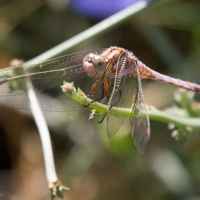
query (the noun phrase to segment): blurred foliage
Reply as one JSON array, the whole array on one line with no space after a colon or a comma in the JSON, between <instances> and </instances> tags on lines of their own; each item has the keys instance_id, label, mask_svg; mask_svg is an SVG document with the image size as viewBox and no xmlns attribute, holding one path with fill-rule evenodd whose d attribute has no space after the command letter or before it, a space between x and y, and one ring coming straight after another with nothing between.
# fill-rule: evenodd
<instances>
[{"instance_id":1,"label":"blurred foliage","mask_svg":"<svg viewBox=\"0 0 200 200\"><path fill-rule=\"evenodd\" d=\"M67 113L45 113L47 121L50 127L55 159L59 176L63 183L70 187L70 191L65 194L64 198L72 200L80 199L87 200L94 199L98 200L102 199L106 200L131 199L149 200L200 199L200 135L198 130L190 133L187 139L176 141L171 136L172 130L168 129L167 125L151 120L151 140L145 154L141 155L137 152L128 133L128 126L124 126L122 131L112 139L107 139L105 124L98 124L95 119L87 124L83 122L89 112L86 108L83 112ZM114 29L97 38L73 48L69 53L89 49L107 47L115 45L126 48L134 52L145 64L159 72L200 84L200 0L172 0L170 1L162 1L133 17ZM3 68L8 66L11 59L16 58L27 60L36 56L97 23L99 20L88 18L73 11L67 1L62 0L58 1L54 0L5 0L0 2L0 67ZM41 145L37 131L31 117L10 109L0 108L0 153L1 157L0 168L0 199L49 199L50 197L45 176ZM174 105L174 95L177 91L175 87L151 81L144 81L143 86L146 103L161 109ZM189 109L188 105L196 103L196 108L188 111L191 116L199 116L199 112L195 112L199 102L190 102L186 105L181 105L179 100L179 106ZM200 100L199 96L195 94L195 99Z\"/></svg>"}]
</instances>

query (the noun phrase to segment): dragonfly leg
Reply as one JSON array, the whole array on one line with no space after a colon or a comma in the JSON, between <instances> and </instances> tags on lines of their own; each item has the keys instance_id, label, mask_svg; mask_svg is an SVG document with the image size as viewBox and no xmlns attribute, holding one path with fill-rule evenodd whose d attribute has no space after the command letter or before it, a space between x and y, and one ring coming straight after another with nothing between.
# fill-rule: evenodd
<instances>
[{"instance_id":1,"label":"dragonfly leg","mask_svg":"<svg viewBox=\"0 0 200 200\"><path fill-rule=\"evenodd\" d=\"M98 79L93 85L91 89L89 95L88 93L87 97L92 97L97 88L99 81ZM94 100L93 100L87 105L83 107L88 107L90 104L94 102Z\"/></svg>"},{"instance_id":2,"label":"dragonfly leg","mask_svg":"<svg viewBox=\"0 0 200 200\"><path fill-rule=\"evenodd\" d=\"M91 115L92 114L88 115L84 121L86 124L87 122L90 118Z\"/></svg>"},{"instance_id":3,"label":"dragonfly leg","mask_svg":"<svg viewBox=\"0 0 200 200\"><path fill-rule=\"evenodd\" d=\"M99 99L102 99L102 100L99 102L103 104L108 98L108 96L104 96L103 99L101 98ZM84 122L88 123L87 122L90 118L91 114L89 115L88 115L84 121ZM98 100L92 100L94 101L91 101L91 103L84 107L87 107L92 103ZM102 118L105 118L106 114L105 116ZM103 120L100 122L99 122L100 124Z\"/></svg>"},{"instance_id":4,"label":"dragonfly leg","mask_svg":"<svg viewBox=\"0 0 200 200\"><path fill-rule=\"evenodd\" d=\"M104 102L108 99L108 95L110 95L109 89L107 85L107 82L103 82L102 85L102 93L101 97L93 100L86 106L84 107L88 107L91 103L98 101L101 101L99 102L103 104L104 103L106 103ZM91 96L95 93L91 94L91 91L89 95L86 96ZM106 96L105 94L106 92Z\"/></svg>"},{"instance_id":5,"label":"dragonfly leg","mask_svg":"<svg viewBox=\"0 0 200 200\"><path fill-rule=\"evenodd\" d=\"M104 115L102 119L100 120L102 121L98 121L98 123L102 123L104 120L109 111L117 102L118 100L119 102L120 97L121 99L122 93L121 89L117 89L118 94L119 94L117 98L115 100L110 106L106 113Z\"/></svg>"},{"instance_id":6,"label":"dragonfly leg","mask_svg":"<svg viewBox=\"0 0 200 200\"><path fill-rule=\"evenodd\" d=\"M93 100L86 106L84 107L88 107L91 103L101 100L100 103L103 103L101 104L105 103L109 96L107 96L111 94L110 93L107 82L103 82L102 85L102 96L100 98ZM91 114L83 121L86 122L87 124L87 122L90 118ZM105 94L106 92L106 96Z\"/></svg>"},{"instance_id":7,"label":"dragonfly leg","mask_svg":"<svg viewBox=\"0 0 200 200\"><path fill-rule=\"evenodd\" d=\"M87 107L92 103L101 99L102 99L100 102L100 103L104 103L108 98L108 96L104 96L103 99L102 98L102 97L96 100L91 101L91 103L90 103L86 106L83 107ZM84 121L84 122L88 123L87 122L90 118L91 114L89 114Z\"/></svg>"}]
</instances>

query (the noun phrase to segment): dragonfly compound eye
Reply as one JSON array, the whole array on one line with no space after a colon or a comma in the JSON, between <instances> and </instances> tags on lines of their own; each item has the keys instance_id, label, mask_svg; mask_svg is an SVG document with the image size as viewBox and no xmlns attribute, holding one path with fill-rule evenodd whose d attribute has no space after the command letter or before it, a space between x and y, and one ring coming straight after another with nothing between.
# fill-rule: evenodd
<instances>
[{"instance_id":1,"label":"dragonfly compound eye","mask_svg":"<svg viewBox=\"0 0 200 200\"><path fill-rule=\"evenodd\" d=\"M103 74L105 72L106 68L106 63L104 59L100 56L99 55L95 55L95 56L91 58L94 65L95 69L98 74Z\"/></svg>"},{"instance_id":2,"label":"dragonfly compound eye","mask_svg":"<svg viewBox=\"0 0 200 200\"><path fill-rule=\"evenodd\" d=\"M89 77L94 77L96 74L97 73L94 66L92 59L95 55L93 53L89 53L91 54L86 55L83 61L83 68L84 68L86 72Z\"/></svg>"},{"instance_id":3,"label":"dragonfly compound eye","mask_svg":"<svg viewBox=\"0 0 200 200\"><path fill-rule=\"evenodd\" d=\"M83 66L86 72L89 77L93 77L98 74L99 75L105 74L104 73L106 69L106 63L102 57L96 54L91 53L87 55L86 55L83 61Z\"/></svg>"},{"instance_id":4,"label":"dragonfly compound eye","mask_svg":"<svg viewBox=\"0 0 200 200\"><path fill-rule=\"evenodd\" d=\"M89 53L91 54L87 54L84 58L83 63L86 61L88 61L92 59L95 55L94 53Z\"/></svg>"}]
</instances>

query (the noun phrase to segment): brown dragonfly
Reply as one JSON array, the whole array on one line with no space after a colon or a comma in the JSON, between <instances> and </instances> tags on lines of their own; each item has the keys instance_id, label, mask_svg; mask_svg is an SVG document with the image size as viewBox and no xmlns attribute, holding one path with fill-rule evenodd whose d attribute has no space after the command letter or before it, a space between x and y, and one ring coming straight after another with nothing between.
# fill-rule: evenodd
<instances>
[{"instance_id":1,"label":"brown dragonfly","mask_svg":"<svg viewBox=\"0 0 200 200\"><path fill-rule=\"evenodd\" d=\"M130 118L131 134L134 142L139 152L144 153L150 137L150 124L146 109L142 91L141 79L151 79L159 81L199 93L200 93L200 85L177 79L164 75L152 70L135 57L133 53L122 48L116 47L109 47L111 48L97 50L80 52L45 61L35 65L11 68L0 70L0 105L20 109L30 109L28 94L34 91L29 88L33 87L36 94L39 100L42 110L47 111L72 111L79 110L83 107L67 97L61 90L60 86L64 83L62 81L75 82L75 86L79 87L95 101L99 101L109 106L105 115L107 123L107 128L108 136L111 137L118 131L126 119L125 117L119 117L117 115L110 115L109 111L113 106L121 108L129 108L134 115L134 118Z\"/></svg>"}]
</instances>

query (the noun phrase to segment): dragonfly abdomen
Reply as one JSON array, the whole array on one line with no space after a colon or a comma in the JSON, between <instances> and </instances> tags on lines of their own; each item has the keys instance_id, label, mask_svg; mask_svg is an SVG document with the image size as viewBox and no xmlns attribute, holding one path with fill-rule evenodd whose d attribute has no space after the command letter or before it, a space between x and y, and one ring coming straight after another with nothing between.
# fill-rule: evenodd
<instances>
[{"instance_id":1,"label":"dragonfly abdomen","mask_svg":"<svg viewBox=\"0 0 200 200\"><path fill-rule=\"evenodd\" d=\"M141 76L142 79L151 79L155 80L169 84L179 87L184 89L193 91L197 93L200 93L200 85L186 81L185 81L178 79L170 77L166 75L164 75L153 70L148 67L140 61L138 61L138 66Z\"/></svg>"}]
</instances>

